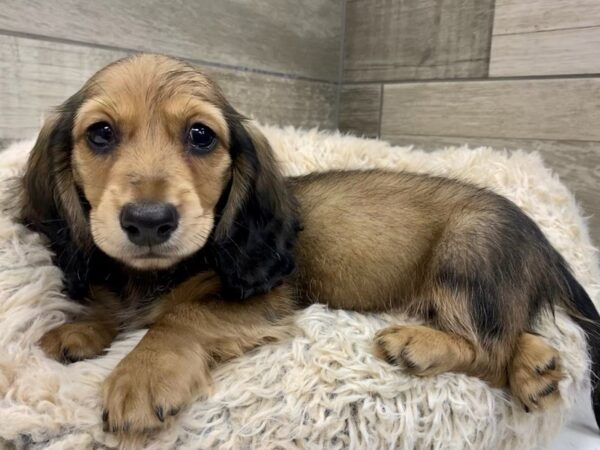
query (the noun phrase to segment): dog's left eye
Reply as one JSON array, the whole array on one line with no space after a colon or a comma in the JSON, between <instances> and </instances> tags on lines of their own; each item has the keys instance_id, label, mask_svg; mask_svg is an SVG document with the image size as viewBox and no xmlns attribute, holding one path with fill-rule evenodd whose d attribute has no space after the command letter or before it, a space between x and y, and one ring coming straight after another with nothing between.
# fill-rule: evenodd
<instances>
[{"instance_id":1,"label":"dog's left eye","mask_svg":"<svg viewBox=\"0 0 600 450\"><path fill-rule=\"evenodd\" d=\"M202 154L210 151L215 147L217 140L215 133L207 126L201 123L194 123L189 129L187 136L187 142L193 152Z\"/></svg>"},{"instance_id":2,"label":"dog's left eye","mask_svg":"<svg viewBox=\"0 0 600 450\"><path fill-rule=\"evenodd\" d=\"M87 139L88 143L92 149L98 152L105 152L110 150L114 146L116 139L115 134L111 126L106 122L98 122L89 126L87 130Z\"/></svg>"}]
</instances>

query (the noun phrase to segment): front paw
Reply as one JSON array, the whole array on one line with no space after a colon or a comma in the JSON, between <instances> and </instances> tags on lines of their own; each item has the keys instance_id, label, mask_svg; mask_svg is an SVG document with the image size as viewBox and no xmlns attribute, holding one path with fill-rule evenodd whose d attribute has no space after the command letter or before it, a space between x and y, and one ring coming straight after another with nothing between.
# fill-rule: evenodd
<instances>
[{"instance_id":1,"label":"front paw","mask_svg":"<svg viewBox=\"0 0 600 450\"><path fill-rule=\"evenodd\" d=\"M200 392L206 392L209 386L207 374L201 371L195 372L188 359L176 354L145 350L134 350L117 366L103 384L103 399L104 409L102 417L105 431L131 433L141 433L161 428L169 423L174 416Z\"/></svg>"},{"instance_id":2,"label":"front paw","mask_svg":"<svg viewBox=\"0 0 600 450\"><path fill-rule=\"evenodd\" d=\"M79 322L67 323L49 331L40 339L39 344L47 356L62 362L68 363L90 358L103 354L105 349L111 344L115 334L114 329L106 324L100 322L84 321Z\"/></svg>"}]
</instances>

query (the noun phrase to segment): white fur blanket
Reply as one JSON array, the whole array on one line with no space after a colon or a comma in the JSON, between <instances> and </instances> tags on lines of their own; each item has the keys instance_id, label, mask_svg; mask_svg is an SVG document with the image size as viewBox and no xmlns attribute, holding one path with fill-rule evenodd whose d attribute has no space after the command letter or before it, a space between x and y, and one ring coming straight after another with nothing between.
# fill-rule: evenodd
<instances>
[{"instance_id":1,"label":"white fur blanket","mask_svg":"<svg viewBox=\"0 0 600 450\"><path fill-rule=\"evenodd\" d=\"M559 315L555 323L545 323L538 330L561 351L568 376L560 385L564 400L561 407L544 413L526 413L504 391L492 389L478 379L452 373L430 378L414 378L372 356L371 338L384 324L405 319L388 315L363 315L315 305L297 315L303 334L290 341L268 345L215 370L215 393L182 412L176 425L147 441L147 449L247 449L251 448L356 449L396 448L401 449L530 449L548 442L558 431L578 391L587 389L585 344L579 329ZM135 345L145 331L120 336L106 356L65 366L46 358L35 343L45 331L63 322L77 308L61 294L61 278L40 238L14 223L4 207L0 213L0 446L12 443L18 448L84 449L117 447L115 436L101 432L99 385L121 358ZM556 248L567 258L580 281L597 303L600 298L600 274L595 252L573 197L547 168L537 154L495 152L490 149L451 148L431 153L391 146L383 142L318 132L264 127L265 132L270 139L287 174L297 174L334 168L366 168L381 167L438 174L461 178L492 189L512 199L536 220ZM20 173L32 141L18 143L0 154L0 184L6 187L10 178ZM8 190L0 195L0 205L6 206L15 196Z\"/></svg>"}]
</instances>

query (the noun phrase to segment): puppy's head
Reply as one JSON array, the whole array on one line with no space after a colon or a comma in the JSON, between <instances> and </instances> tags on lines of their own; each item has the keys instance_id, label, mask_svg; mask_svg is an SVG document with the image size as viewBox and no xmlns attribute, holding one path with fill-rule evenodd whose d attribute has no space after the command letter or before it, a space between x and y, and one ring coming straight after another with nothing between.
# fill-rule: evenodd
<instances>
[{"instance_id":1,"label":"puppy's head","mask_svg":"<svg viewBox=\"0 0 600 450\"><path fill-rule=\"evenodd\" d=\"M49 236L62 269L69 275L70 268L61 263L61 252L88 254L98 249L133 269L144 271L167 269L202 250L234 295L243 297L269 289L293 269L292 248L297 229L293 202L272 160L272 152L266 139L231 107L216 84L195 68L175 59L156 55L139 55L111 64L97 73L46 122L32 152L24 181L23 217L28 224ZM80 266L85 258L74 258Z\"/></svg>"}]
</instances>

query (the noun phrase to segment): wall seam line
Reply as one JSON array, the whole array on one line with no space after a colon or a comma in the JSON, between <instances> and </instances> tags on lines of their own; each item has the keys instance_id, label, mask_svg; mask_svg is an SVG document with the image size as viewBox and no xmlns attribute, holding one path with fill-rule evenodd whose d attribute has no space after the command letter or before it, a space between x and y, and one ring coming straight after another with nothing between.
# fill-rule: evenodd
<instances>
[{"instance_id":1,"label":"wall seam line","mask_svg":"<svg viewBox=\"0 0 600 450\"><path fill-rule=\"evenodd\" d=\"M232 64L209 61L178 55L172 55L175 57L189 62L195 64L208 67L225 69L240 72L252 73L260 75L271 76L279 78L334 85L338 85L340 80L335 80L311 77L295 74L243 66L239 66ZM117 51L130 54L149 52L143 50L131 48L92 43L88 42L22 32L7 30L0 30L0 35L22 38L46 42L51 42L82 47L113 51Z\"/></svg>"},{"instance_id":2,"label":"wall seam line","mask_svg":"<svg viewBox=\"0 0 600 450\"><path fill-rule=\"evenodd\" d=\"M344 51L346 32L346 4L347 0L342 0L341 29L341 38L340 47L339 62L337 83L336 90L336 103L335 110L336 114L335 119L335 127L338 131L340 126L341 104L341 93L343 86L344 55Z\"/></svg>"}]
</instances>

